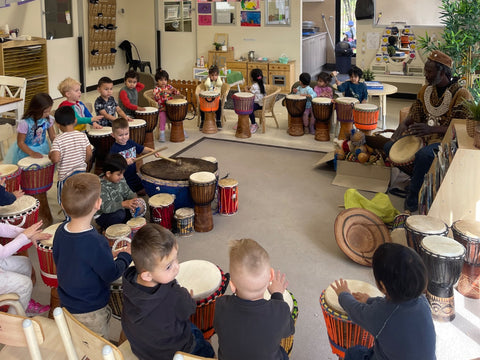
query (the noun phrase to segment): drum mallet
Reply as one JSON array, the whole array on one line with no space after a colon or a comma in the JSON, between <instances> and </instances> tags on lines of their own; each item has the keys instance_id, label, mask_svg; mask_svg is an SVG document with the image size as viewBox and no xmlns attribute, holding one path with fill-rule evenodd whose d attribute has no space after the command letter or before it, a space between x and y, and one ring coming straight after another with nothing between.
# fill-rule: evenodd
<instances>
[{"instance_id":1,"label":"drum mallet","mask_svg":"<svg viewBox=\"0 0 480 360\"><path fill-rule=\"evenodd\" d=\"M145 158L155 154L168 148L169 147L164 146L164 147L154 150L146 154L140 156L136 158L135 158L134 162L137 162Z\"/></svg>"}]
</instances>

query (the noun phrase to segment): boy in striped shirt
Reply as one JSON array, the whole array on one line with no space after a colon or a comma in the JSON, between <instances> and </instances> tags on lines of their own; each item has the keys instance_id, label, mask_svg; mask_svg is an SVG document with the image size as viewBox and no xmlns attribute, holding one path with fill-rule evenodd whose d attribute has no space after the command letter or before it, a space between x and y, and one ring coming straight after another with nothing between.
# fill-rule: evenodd
<instances>
[{"instance_id":1,"label":"boy in striped shirt","mask_svg":"<svg viewBox=\"0 0 480 360\"><path fill-rule=\"evenodd\" d=\"M62 133L56 137L52 144L51 149L49 153L49 157L52 162L57 164L58 175L57 190L57 201L61 206L61 193L63 185L67 178L74 174L86 171L86 163L92 156L92 152L89 141L85 133L75 130L76 120L74 111L72 107L64 106L56 110L55 115L55 120Z\"/></svg>"}]
</instances>

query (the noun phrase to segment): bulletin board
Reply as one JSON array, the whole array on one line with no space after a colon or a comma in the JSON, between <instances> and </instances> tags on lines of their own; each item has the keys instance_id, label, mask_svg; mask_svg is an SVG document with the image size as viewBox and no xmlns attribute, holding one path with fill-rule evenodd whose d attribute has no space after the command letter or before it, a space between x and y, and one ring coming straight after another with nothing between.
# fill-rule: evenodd
<instances>
[{"instance_id":1,"label":"bulletin board","mask_svg":"<svg viewBox=\"0 0 480 360\"><path fill-rule=\"evenodd\" d=\"M409 1L375 0L375 10L374 25L383 26L390 25L394 22L402 22L409 25L416 26L442 26L440 16L440 7L442 3L441 0L431 0Z\"/></svg>"},{"instance_id":2,"label":"bulletin board","mask_svg":"<svg viewBox=\"0 0 480 360\"><path fill-rule=\"evenodd\" d=\"M89 65L90 69L111 67L115 64L116 46L116 0L100 0L96 1L90 1L88 5L88 24L89 28L88 49Z\"/></svg>"}]
</instances>

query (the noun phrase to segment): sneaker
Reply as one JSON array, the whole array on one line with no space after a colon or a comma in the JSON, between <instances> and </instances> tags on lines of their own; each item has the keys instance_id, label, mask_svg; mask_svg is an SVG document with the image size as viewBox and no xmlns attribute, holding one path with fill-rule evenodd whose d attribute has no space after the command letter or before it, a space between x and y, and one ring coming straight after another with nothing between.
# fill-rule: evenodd
<instances>
[{"instance_id":1,"label":"sneaker","mask_svg":"<svg viewBox=\"0 0 480 360\"><path fill-rule=\"evenodd\" d=\"M216 125L218 130L221 130L222 128L222 123L221 122L217 122Z\"/></svg>"},{"instance_id":2,"label":"sneaker","mask_svg":"<svg viewBox=\"0 0 480 360\"><path fill-rule=\"evenodd\" d=\"M25 312L27 316L35 316L49 311L51 306L47 305L43 305L31 299Z\"/></svg>"},{"instance_id":3,"label":"sneaker","mask_svg":"<svg viewBox=\"0 0 480 360\"><path fill-rule=\"evenodd\" d=\"M184 137L187 138L189 137L187 132L184 130Z\"/></svg>"},{"instance_id":4,"label":"sneaker","mask_svg":"<svg viewBox=\"0 0 480 360\"><path fill-rule=\"evenodd\" d=\"M258 129L258 125L255 123L256 124L252 124L250 127L250 130L252 134L256 133L257 129Z\"/></svg>"},{"instance_id":5,"label":"sneaker","mask_svg":"<svg viewBox=\"0 0 480 360\"><path fill-rule=\"evenodd\" d=\"M160 131L159 134L159 142L163 142L167 141L165 139L165 133L164 131Z\"/></svg>"}]
</instances>

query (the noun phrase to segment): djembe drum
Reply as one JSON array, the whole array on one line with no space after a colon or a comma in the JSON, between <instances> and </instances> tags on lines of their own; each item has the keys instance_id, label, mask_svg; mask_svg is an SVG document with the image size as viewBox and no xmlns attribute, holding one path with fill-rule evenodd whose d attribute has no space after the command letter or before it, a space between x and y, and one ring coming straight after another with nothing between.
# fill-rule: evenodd
<instances>
[{"instance_id":1,"label":"djembe drum","mask_svg":"<svg viewBox=\"0 0 480 360\"><path fill-rule=\"evenodd\" d=\"M222 215L228 215L226 216L234 215L238 210L238 181L234 179L230 178L226 178L218 181L218 212Z\"/></svg>"},{"instance_id":2,"label":"djembe drum","mask_svg":"<svg viewBox=\"0 0 480 360\"><path fill-rule=\"evenodd\" d=\"M17 165L11 164L0 164L0 180L5 179L5 188L7 192L12 192L16 191L20 189L21 177L21 169Z\"/></svg>"},{"instance_id":3,"label":"djembe drum","mask_svg":"<svg viewBox=\"0 0 480 360\"><path fill-rule=\"evenodd\" d=\"M352 346L361 345L369 348L373 346L374 342L374 337L367 331L354 323L339 303L337 294L330 285L326 290L323 291L320 297L320 303L327 329L328 336L332 351L336 355L343 359L345 356L345 351ZM371 297L383 297L383 294L374 286L362 281L354 280L346 280L349 288L353 292L359 292L366 293Z\"/></svg>"},{"instance_id":4,"label":"djembe drum","mask_svg":"<svg viewBox=\"0 0 480 360\"><path fill-rule=\"evenodd\" d=\"M249 120L249 116L254 110L254 101L255 95L249 92L238 92L232 95L232 99L234 104L234 110L238 117L237 129L236 130L235 137L242 138L247 138L251 137L250 124Z\"/></svg>"},{"instance_id":5,"label":"djembe drum","mask_svg":"<svg viewBox=\"0 0 480 360\"><path fill-rule=\"evenodd\" d=\"M353 124L354 120L353 115L353 109L354 105L359 103L358 99L351 97L341 97L334 100L335 102L335 109L337 116L337 120L340 124L340 129L338 137L339 141L345 139L350 133L353 128Z\"/></svg>"},{"instance_id":6,"label":"djembe drum","mask_svg":"<svg viewBox=\"0 0 480 360\"><path fill-rule=\"evenodd\" d=\"M453 233L454 239L464 246L466 249L465 257L461 275L456 289L462 294L467 297L475 299L480 299L480 222L476 221L463 220L459 220L454 222L451 228Z\"/></svg>"},{"instance_id":7,"label":"djembe drum","mask_svg":"<svg viewBox=\"0 0 480 360\"><path fill-rule=\"evenodd\" d=\"M315 126L315 140L320 141L329 141L330 139L329 132L330 134L330 119L332 112L333 108L333 104L330 98L321 97L317 97L312 99L312 112L314 117L316 121Z\"/></svg>"},{"instance_id":8,"label":"djembe drum","mask_svg":"<svg viewBox=\"0 0 480 360\"><path fill-rule=\"evenodd\" d=\"M411 215L405 219L404 229L405 229L408 246L414 249L418 253L420 253L420 244L423 238L427 236L432 235L446 236L448 233L448 226L444 222L439 219L435 218L431 216L423 215Z\"/></svg>"},{"instance_id":9,"label":"djembe drum","mask_svg":"<svg viewBox=\"0 0 480 360\"><path fill-rule=\"evenodd\" d=\"M211 205L215 195L216 187L216 179L215 174L208 172L197 172L190 175L189 179L190 185L190 193L195 205L194 208L195 215L194 226L196 232L207 232L213 230L213 221Z\"/></svg>"},{"instance_id":10,"label":"djembe drum","mask_svg":"<svg viewBox=\"0 0 480 360\"><path fill-rule=\"evenodd\" d=\"M135 235L137 231L145 225L146 225L146 219L143 217L136 217L127 221L126 224L127 225L130 227L131 232L129 237L130 237L132 240Z\"/></svg>"},{"instance_id":11,"label":"djembe drum","mask_svg":"<svg viewBox=\"0 0 480 360\"><path fill-rule=\"evenodd\" d=\"M48 316L49 318L53 318L53 310L60 305L60 301L57 289L58 287L57 272L55 263L53 259L53 245L55 232L62 223L57 223L46 228L42 232L52 235L50 239L38 241L37 244L37 251L42 280L47 286L51 288L50 305L50 310Z\"/></svg>"},{"instance_id":12,"label":"djembe drum","mask_svg":"<svg viewBox=\"0 0 480 360\"><path fill-rule=\"evenodd\" d=\"M431 308L433 318L439 321L452 321L455 317L455 311L453 287L458 280L461 274L465 255L465 248L458 242L453 239L443 236L433 235L423 238L420 244L420 254L426 266L428 274L428 283L426 296Z\"/></svg>"},{"instance_id":13,"label":"djembe drum","mask_svg":"<svg viewBox=\"0 0 480 360\"><path fill-rule=\"evenodd\" d=\"M145 120L141 119L133 119L133 121L129 121L128 123L129 127L129 139L140 145L143 145L145 141L146 127L147 125Z\"/></svg>"},{"instance_id":14,"label":"djembe drum","mask_svg":"<svg viewBox=\"0 0 480 360\"><path fill-rule=\"evenodd\" d=\"M170 142L183 142L185 139L185 135L183 126L183 122L187 114L188 106L188 101L185 99L172 99L166 101L166 114L171 123Z\"/></svg>"},{"instance_id":15,"label":"djembe drum","mask_svg":"<svg viewBox=\"0 0 480 360\"><path fill-rule=\"evenodd\" d=\"M202 132L206 134L212 134L217 133L217 129L215 117L215 112L219 109L220 93L215 91L200 91L199 96L200 110L205 113L205 118L203 127Z\"/></svg>"},{"instance_id":16,"label":"djembe drum","mask_svg":"<svg viewBox=\"0 0 480 360\"><path fill-rule=\"evenodd\" d=\"M174 211L174 205L175 195L170 194L166 193L162 193L150 197L148 201L150 210L150 218L151 222L161 225L167 229L172 230Z\"/></svg>"},{"instance_id":17,"label":"djembe drum","mask_svg":"<svg viewBox=\"0 0 480 360\"><path fill-rule=\"evenodd\" d=\"M125 224L116 224L108 227L105 232L105 236L109 242L109 246L113 248L114 244L119 240L125 239L130 237L131 231L131 229L129 225ZM126 244L121 244L118 246L124 245Z\"/></svg>"},{"instance_id":18,"label":"djembe drum","mask_svg":"<svg viewBox=\"0 0 480 360\"><path fill-rule=\"evenodd\" d=\"M190 236L194 231L194 209L192 208L183 207L176 210L174 216L176 224L176 228L175 233L180 236Z\"/></svg>"},{"instance_id":19,"label":"djembe drum","mask_svg":"<svg viewBox=\"0 0 480 360\"><path fill-rule=\"evenodd\" d=\"M217 169L214 173L216 177L217 181L217 186L218 184L219 175L218 166L218 162L216 158L212 156L205 156L200 158L203 160L205 160L214 163L216 166L217 164ZM218 213L218 193L216 193L215 196L214 200L213 200L211 205L212 209L212 213L214 214Z\"/></svg>"},{"instance_id":20,"label":"djembe drum","mask_svg":"<svg viewBox=\"0 0 480 360\"><path fill-rule=\"evenodd\" d=\"M21 178L21 187L25 194L30 195L38 199L40 203L39 214L39 219L43 221L43 226L49 226L52 222L52 215L49 206L46 192L52 187L55 166L46 155L41 158L26 157L18 161L18 166L22 169Z\"/></svg>"},{"instance_id":21,"label":"djembe drum","mask_svg":"<svg viewBox=\"0 0 480 360\"><path fill-rule=\"evenodd\" d=\"M376 130L378 121L379 109L377 105L371 104L355 104L353 110L353 115L355 127L363 132L367 135L371 135L372 130Z\"/></svg>"},{"instance_id":22,"label":"djembe drum","mask_svg":"<svg viewBox=\"0 0 480 360\"><path fill-rule=\"evenodd\" d=\"M289 115L288 130L288 134L292 136L304 136L303 123L303 115L305 111L307 100L308 99L304 96L293 94L287 95L285 100L287 111Z\"/></svg>"},{"instance_id":23,"label":"djembe drum","mask_svg":"<svg viewBox=\"0 0 480 360\"><path fill-rule=\"evenodd\" d=\"M191 316L191 321L202 331L205 338L209 339L214 333L213 323L214 317L216 298L224 294L229 282L229 273L225 274L218 266L210 262L202 260L190 260L179 264L179 271L176 278L179 285L193 292L192 297L197 303L196 313Z\"/></svg>"},{"instance_id":24,"label":"djembe drum","mask_svg":"<svg viewBox=\"0 0 480 360\"><path fill-rule=\"evenodd\" d=\"M423 141L420 137L409 135L401 138L395 142L391 148L389 153L389 157L393 165L397 167L402 171L409 175L413 174L415 155L424 145Z\"/></svg>"},{"instance_id":25,"label":"djembe drum","mask_svg":"<svg viewBox=\"0 0 480 360\"><path fill-rule=\"evenodd\" d=\"M95 168L94 173L98 175L103 172L103 167L104 161L106 157L109 153L111 148L115 141L112 135L112 127L104 127L101 129L95 129L91 127L87 127L87 136L90 142L95 148Z\"/></svg>"},{"instance_id":26,"label":"djembe drum","mask_svg":"<svg viewBox=\"0 0 480 360\"><path fill-rule=\"evenodd\" d=\"M285 290L283 294L283 300L288 304L294 323L295 327L298 316L298 305L296 300L293 294L289 290ZM288 337L281 340L280 344L284 349L289 356L293 348L294 338L294 333ZM264 299L268 300L272 297L267 288L264 294Z\"/></svg>"},{"instance_id":27,"label":"djembe drum","mask_svg":"<svg viewBox=\"0 0 480 360\"><path fill-rule=\"evenodd\" d=\"M144 146L154 149L153 131L157 125L158 121L159 112L158 108L152 107L145 107L145 110L135 110L135 118L141 119L146 122Z\"/></svg>"}]
</instances>

